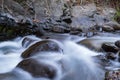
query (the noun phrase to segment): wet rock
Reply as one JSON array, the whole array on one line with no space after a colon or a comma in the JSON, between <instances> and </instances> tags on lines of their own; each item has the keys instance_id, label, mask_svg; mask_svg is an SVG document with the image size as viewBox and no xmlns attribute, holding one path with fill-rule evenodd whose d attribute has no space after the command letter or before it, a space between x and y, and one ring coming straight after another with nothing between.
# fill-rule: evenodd
<instances>
[{"instance_id":1,"label":"wet rock","mask_svg":"<svg viewBox=\"0 0 120 80\"><path fill-rule=\"evenodd\" d=\"M55 33L69 33L70 31L70 26L66 23L60 19L53 17L46 19L42 22L41 21L40 25L45 31Z\"/></svg>"},{"instance_id":2,"label":"wet rock","mask_svg":"<svg viewBox=\"0 0 120 80\"><path fill-rule=\"evenodd\" d=\"M34 35L39 36L39 37L43 36L45 32L42 27L38 22L31 22L31 20L25 20L24 22L24 20L21 22L16 23L18 24L17 28L14 30L16 33L16 35L21 36Z\"/></svg>"},{"instance_id":3,"label":"wet rock","mask_svg":"<svg viewBox=\"0 0 120 80\"><path fill-rule=\"evenodd\" d=\"M70 35L68 34L63 34L53 33L50 33L46 34L40 38L45 39L52 39L62 42L67 39L69 39Z\"/></svg>"},{"instance_id":4,"label":"wet rock","mask_svg":"<svg viewBox=\"0 0 120 80\"><path fill-rule=\"evenodd\" d=\"M79 29L75 28L71 28L70 34L76 35L80 33L81 31L82 33L82 30L78 28Z\"/></svg>"},{"instance_id":5,"label":"wet rock","mask_svg":"<svg viewBox=\"0 0 120 80\"><path fill-rule=\"evenodd\" d=\"M79 31L71 31L70 34L75 35L77 35L81 32Z\"/></svg>"},{"instance_id":6,"label":"wet rock","mask_svg":"<svg viewBox=\"0 0 120 80\"><path fill-rule=\"evenodd\" d=\"M105 79L103 80L119 80L120 78L120 71L109 71L105 73Z\"/></svg>"},{"instance_id":7,"label":"wet rock","mask_svg":"<svg viewBox=\"0 0 120 80\"><path fill-rule=\"evenodd\" d=\"M5 14L0 14L0 40L3 40L12 39L18 36L20 36L33 35L33 34L40 37L40 36L44 35L45 31L43 29L40 25L39 23L35 22L34 22L30 19L29 18L23 19L22 20L17 22L15 20L17 19L12 18L12 16L8 14L3 13Z\"/></svg>"},{"instance_id":8,"label":"wet rock","mask_svg":"<svg viewBox=\"0 0 120 80\"><path fill-rule=\"evenodd\" d=\"M117 56L118 56L118 60L120 63L120 51Z\"/></svg>"},{"instance_id":9,"label":"wet rock","mask_svg":"<svg viewBox=\"0 0 120 80\"><path fill-rule=\"evenodd\" d=\"M32 29L30 25L29 30L30 30L33 32L31 33L39 37L43 36L45 34L45 30L43 28L40 24L41 23L35 22L34 22L32 27Z\"/></svg>"},{"instance_id":10,"label":"wet rock","mask_svg":"<svg viewBox=\"0 0 120 80\"><path fill-rule=\"evenodd\" d=\"M30 18L26 18L22 16L19 16L15 19L17 20L17 24L21 25L32 26L33 26L33 22Z\"/></svg>"},{"instance_id":11,"label":"wet rock","mask_svg":"<svg viewBox=\"0 0 120 80\"><path fill-rule=\"evenodd\" d=\"M114 52L114 53L118 52L119 49L112 43L105 43L103 44L102 45L102 49L106 52Z\"/></svg>"},{"instance_id":12,"label":"wet rock","mask_svg":"<svg viewBox=\"0 0 120 80\"><path fill-rule=\"evenodd\" d=\"M102 25L102 30L108 32L113 32L114 30L115 29L110 26L106 25L105 25L103 27Z\"/></svg>"},{"instance_id":13,"label":"wet rock","mask_svg":"<svg viewBox=\"0 0 120 80\"><path fill-rule=\"evenodd\" d=\"M59 33L69 33L70 31L70 25L66 24L65 22L61 20L57 20L56 23L52 23L53 25L52 26L52 30L51 31ZM59 21L60 21L60 22L59 23Z\"/></svg>"},{"instance_id":14,"label":"wet rock","mask_svg":"<svg viewBox=\"0 0 120 80\"><path fill-rule=\"evenodd\" d=\"M120 30L120 24L116 22L112 21L108 22L104 24L107 25L111 27L115 30Z\"/></svg>"},{"instance_id":15,"label":"wet rock","mask_svg":"<svg viewBox=\"0 0 120 80\"><path fill-rule=\"evenodd\" d=\"M115 42L115 44L119 49L120 47L120 40L119 40Z\"/></svg>"},{"instance_id":16,"label":"wet rock","mask_svg":"<svg viewBox=\"0 0 120 80\"><path fill-rule=\"evenodd\" d=\"M12 72L7 72L9 73L0 73L0 79L3 80L14 80L13 77L16 77L16 74Z\"/></svg>"},{"instance_id":17,"label":"wet rock","mask_svg":"<svg viewBox=\"0 0 120 80\"><path fill-rule=\"evenodd\" d=\"M58 25L56 27L55 25L52 29L53 32L60 33L66 33L70 32L70 29L68 29L62 26Z\"/></svg>"},{"instance_id":18,"label":"wet rock","mask_svg":"<svg viewBox=\"0 0 120 80\"><path fill-rule=\"evenodd\" d=\"M116 38L103 37L104 34L101 34L101 37L97 37L97 38L96 37L91 37L91 38L84 39L78 42L78 44L80 44L92 50L95 50L95 51L102 51L101 47L102 47L102 45L103 43L114 43L115 41L120 40ZM114 48L117 49L117 52L119 50L117 47ZM102 38L101 38L102 37ZM115 45L114 45L115 46Z\"/></svg>"},{"instance_id":19,"label":"wet rock","mask_svg":"<svg viewBox=\"0 0 120 80\"><path fill-rule=\"evenodd\" d=\"M17 65L17 67L22 69L30 73L32 76L37 77L44 77L52 79L56 76L56 69L52 66L48 64L43 63L43 62L38 61L34 59L26 59L22 61Z\"/></svg>"},{"instance_id":20,"label":"wet rock","mask_svg":"<svg viewBox=\"0 0 120 80\"><path fill-rule=\"evenodd\" d=\"M106 42L105 41L101 39L90 38L86 39L85 39L77 43L80 44L92 50L99 51L101 51L101 47L102 43Z\"/></svg>"},{"instance_id":21,"label":"wet rock","mask_svg":"<svg viewBox=\"0 0 120 80\"><path fill-rule=\"evenodd\" d=\"M72 18L69 16L62 16L61 18L63 19L61 20L69 24L72 23Z\"/></svg>"},{"instance_id":22,"label":"wet rock","mask_svg":"<svg viewBox=\"0 0 120 80\"><path fill-rule=\"evenodd\" d=\"M106 53L106 58L111 60L115 60L116 58L115 54L111 52L107 52L109 53Z\"/></svg>"},{"instance_id":23,"label":"wet rock","mask_svg":"<svg viewBox=\"0 0 120 80\"><path fill-rule=\"evenodd\" d=\"M23 52L21 56L24 58L27 58L32 56L39 52L43 52L44 50L44 52L48 51L52 52L50 51L55 52L61 52L62 50L58 44L54 41L50 40L42 40L44 41L40 41L32 45L26 50Z\"/></svg>"},{"instance_id":24,"label":"wet rock","mask_svg":"<svg viewBox=\"0 0 120 80\"><path fill-rule=\"evenodd\" d=\"M5 40L12 39L15 35L14 31L16 28L17 24L14 19L13 19L11 15L3 13L0 13L0 41Z\"/></svg>"},{"instance_id":25,"label":"wet rock","mask_svg":"<svg viewBox=\"0 0 120 80\"><path fill-rule=\"evenodd\" d=\"M100 51L101 45L101 43L99 43L100 40L90 39L85 39L77 43L80 44L88 48L96 51ZM97 44L96 46L96 42L99 42Z\"/></svg>"},{"instance_id":26,"label":"wet rock","mask_svg":"<svg viewBox=\"0 0 120 80\"><path fill-rule=\"evenodd\" d=\"M4 14L0 13L0 26L8 27L12 27L16 26L16 23L14 19L10 17L9 18L9 14L2 13Z\"/></svg>"}]
</instances>

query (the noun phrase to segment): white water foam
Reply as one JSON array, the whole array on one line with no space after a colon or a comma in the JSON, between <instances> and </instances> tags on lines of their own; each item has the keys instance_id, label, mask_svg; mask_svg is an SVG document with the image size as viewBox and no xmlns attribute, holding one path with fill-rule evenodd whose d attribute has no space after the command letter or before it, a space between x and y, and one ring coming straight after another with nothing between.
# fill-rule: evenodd
<instances>
[{"instance_id":1,"label":"white water foam","mask_svg":"<svg viewBox=\"0 0 120 80\"><path fill-rule=\"evenodd\" d=\"M34 59L37 56L37 58L41 58L37 60L39 60L45 63L53 66L57 71L57 75L54 80L102 80L103 78L104 73L103 73L102 69L101 69L96 65L92 59L92 56L94 56L98 54L98 53L92 51L82 46L75 43L76 42L68 41L64 41L66 42L62 42L63 54L59 53L57 53L49 52L42 55L42 54L39 55L34 56ZM15 52L16 53L12 53L5 55L0 55L1 63L0 61L0 66L3 66L1 67L0 68L0 73L5 73L4 75L8 74L4 72L6 72L11 71L21 60L20 56L23 50L22 49L17 52L17 48ZM4 77L0 78L0 80L48 80L50 79L42 78L32 78L30 74L18 69L16 72L11 72L17 75L17 79L15 75L8 75ZM11 42L7 42L6 44L5 42L0 44L4 44L4 46L7 46L7 43L10 47L12 45L12 46L20 48L21 47L20 45L22 44L17 44L16 46L16 42L13 42L13 46L12 43ZM62 66L61 66L56 62L60 62ZM3 47L2 45L1 47Z\"/></svg>"}]
</instances>

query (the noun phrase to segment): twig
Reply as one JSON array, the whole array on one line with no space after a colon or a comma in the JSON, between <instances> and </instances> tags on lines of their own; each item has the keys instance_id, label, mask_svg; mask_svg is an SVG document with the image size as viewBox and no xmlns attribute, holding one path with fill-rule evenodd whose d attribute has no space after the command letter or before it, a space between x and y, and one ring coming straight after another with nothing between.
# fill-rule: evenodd
<instances>
[{"instance_id":1,"label":"twig","mask_svg":"<svg viewBox=\"0 0 120 80\"><path fill-rule=\"evenodd\" d=\"M4 0L2 0L2 5L1 5L3 13L4 11Z\"/></svg>"},{"instance_id":2,"label":"twig","mask_svg":"<svg viewBox=\"0 0 120 80\"><path fill-rule=\"evenodd\" d=\"M8 12L12 14L13 13L6 5L5 7L8 11Z\"/></svg>"}]
</instances>

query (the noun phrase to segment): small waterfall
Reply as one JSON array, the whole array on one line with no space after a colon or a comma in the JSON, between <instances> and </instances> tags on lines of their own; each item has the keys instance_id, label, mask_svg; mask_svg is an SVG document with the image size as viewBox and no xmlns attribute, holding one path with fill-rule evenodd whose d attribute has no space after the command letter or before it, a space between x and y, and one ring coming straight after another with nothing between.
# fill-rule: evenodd
<instances>
[{"instance_id":1,"label":"small waterfall","mask_svg":"<svg viewBox=\"0 0 120 80\"><path fill-rule=\"evenodd\" d=\"M62 80L94 80L92 79L97 80L102 80L102 78L104 74L102 71L102 69L101 69L96 65L92 59L92 56L98 55L98 54L92 51L91 51L88 49L80 45L77 45L77 44L70 41L71 42L67 41L66 41L64 45L66 46L64 46L64 50L65 56L63 58L63 65L64 63L67 70L64 75Z\"/></svg>"}]
</instances>

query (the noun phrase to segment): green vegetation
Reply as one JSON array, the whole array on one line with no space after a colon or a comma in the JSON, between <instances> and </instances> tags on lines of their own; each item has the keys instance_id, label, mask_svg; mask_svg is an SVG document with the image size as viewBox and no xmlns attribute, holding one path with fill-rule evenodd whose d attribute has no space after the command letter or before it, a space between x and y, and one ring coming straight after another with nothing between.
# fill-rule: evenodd
<instances>
[{"instance_id":1,"label":"green vegetation","mask_svg":"<svg viewBox=\"0 0 120 80\"><path fill-rule=\"evenodd\" d=\"M115 16L114 15L114 20L118 22L120 18L120 10L117 10Z\"/></svg>"}]
</instances>

